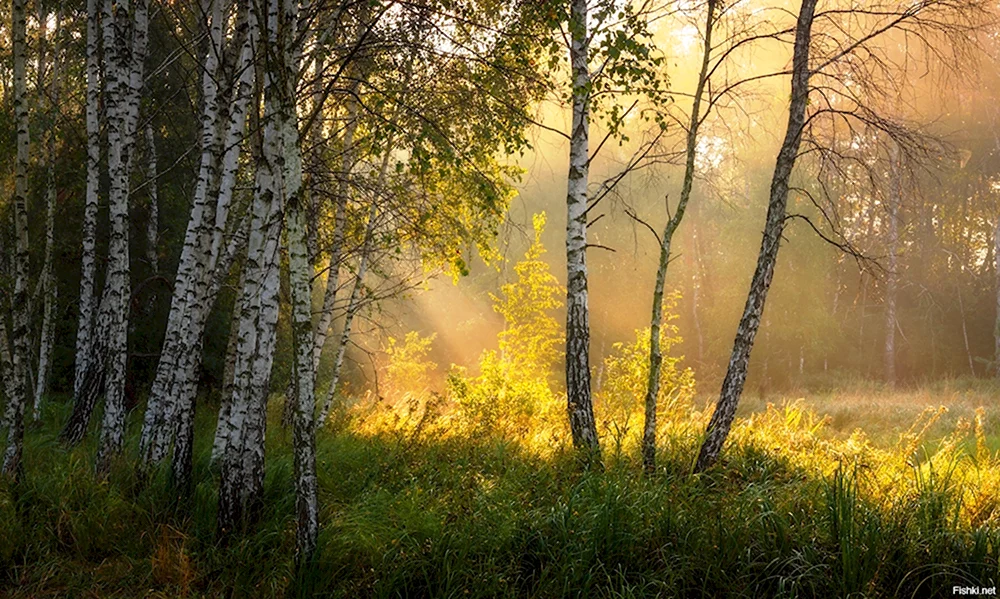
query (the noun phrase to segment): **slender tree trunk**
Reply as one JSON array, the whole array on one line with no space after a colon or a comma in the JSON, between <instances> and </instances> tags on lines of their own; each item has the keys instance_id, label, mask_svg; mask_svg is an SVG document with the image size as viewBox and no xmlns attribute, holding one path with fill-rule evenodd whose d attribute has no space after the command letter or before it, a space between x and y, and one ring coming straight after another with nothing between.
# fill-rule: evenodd
<instances>
[{"instance_id":1,"label":"slender tree trunk","mask_svg":"<svg viewBox=\"0 0 1000 599\"><path fill-rule=\"evenodd\" d=\"M14 107L16 131L14 214L16 241L14 260L15 280L12 309L14 316L13 341L14 345L13 366L14 389L9 401L6 420L7 430L7 439L1 472L4 476L17 481L23 476L22 454L23 450L24 414L29 392L27 384L29 355L27 302L28 298L28 263L27 174L29 155L29 128L26 89L26 25L25 0L12 0L12 33L14 68Z\"/></svg>"},{"instance_id":2,"label":"slender tree trunk","mask_svg":"<svg viewBox=\"0 0 1000 599\"><path fill-rule=\"evenodd\" d=\"M994 238L993 240L995 248L994 255L995 264L994 268L995 276L995 286L996 308L994 328L994 337L995 347L994 362L993 366L994 370L994 376L1000 380L1000 218L997 219L994 229Z\"/></svg>"},{"instance_id":3,"label":"slender tree trunk","mask_svg":"<svg viewBox=\"0 0 1000 599\"><path fill-rule=\"evenodd\" d=\"M281 119L281 73L271 59L265 68L263 133L256 171L253 210L244 275L232 399L227 421L221 421L227 441L221 460L218 518L219 533L226 536L237 527L248 524L256 518L263 489L264 467L264 445L268 390L276 336L279 282L279 248L283 205L285 160L283 150L284 124ZM277 0L269 0L266 26L268 47L280 49L278 33L280 13Z\"/></svg>"},{"instance_id":4,"label":"slender tree trunk","mask_svg":"<svg viewBox=\"0 0 1000 599\"><path fill-rule=\"evenodd\" d=\"M340 270L345 242L347 206L350 198L351 183L350 179L355 160L354 139L358 124L359 105L356 99L353 95L348 101L348 121L346 125L342 145L342 158L334 209L335 209L334 225L323 306L316 326L314 340L314 372L318 367L320 358L332 325L339 283Z\"/></svg>"},{"instance_id":5,"label":"slender tree trunk","mask_svg":"<svg viewBox=\"0 0 1000 599\"><path fill-rule=\"evenodd\" d=\"M650 345L649 368L645 401L645 417L642 450L643 468L651 474L655 468L656 436L656 412L661 380L662 353L661 346L661 332L664 285L670 258L672 239L684 216L692 192L697 146L697 135L701 118L700 106L707 80L712 48L712 30L714 25L716 0L708 0L702 65L693 101L688 130L686 146L686 161L681 193L675 214L669 219L661 237L659 261L654 288L650 332Z\"/></svg>"},{"instance_id":6,"label":"slender tree trunk","mask_svg":"<svg viewBox=\"0 0 1000 599\"><path fill-rule=\"evenodd\" d=\"M773 275L785 220L790 177L795 164L805 123L809 92L809 55L812 25L817 0L802 0L796 26L791 81L791 98L786 134L778 155L771 185L767 216L757 265L737 332L729 364L717 405L706 431L706 437L700 451L694 470L698 472L704 471L716 461L730 430L745 382L754 339L759 328L767 294Z\"/></svg>"},{"instance_id":7,"label":"slender tree trunk","mask_svg":"<svg viewBox=\"0 0 1000 599\"><path fill-rule=\"evenodd\" d=\"M56 139L59 114L59 76L61 40L60 32L62 12L61 7L57 13L53 35L54 39L51 80L49 84L49 127L47 143L46 202L46 231L44 259L41 276L43 299L43 318L39 348L38 371L34 396L33 415L34 420L39 420L43 395L47 393L54 345L54 310L58 292L53 270L54 247L55 209L57 196L55 170L56 152Z\"/></svg>"},{"instance_id":8,"label":"slender tree trunk","mask_svg":"<svg viewBox=\"0 0 1000 599\"><path fill-rule=\"evenodd\" d=\"M74 398L81 398L80 389L88 367L96 305L95 283L96 275L96 230L98 206L100 147L100 132L98 116L100 96L98 53L99 37L98 0L88 0L86 61L87 85L86 105L87 167L86 194L83 223L83 246L81 267L80 308L76 346L76 356L74 386ZM89 422L90 412L83 413L83 407L74 403L74 418L78 420Z\"/></svg>"},{"instance_id":9,"label":"slender tree trunk","mask_svg":"<svg viewBox=\"0 0 1000 599\"><path fill-rule=\"evenodd\" d=\"M374 201L370 208L366 230L355 282L346 312L332 374L330 385L322 405L319 420L321 424L327 423L339 383L348 346L354 318L361 305L362 295L364 288L364 281L371 253L377 214L377 205ZM384 175L387 162L384 162L382 171ZM385 180L383 175L380 180Z\"/></svg>"},{"instance_id":10,"label":"slender tree trunk","mask_svg":"<svg viewBox=\"0 0 1000 599\"><path fill-rule=\"evenodd\" d=\"M589 116L591 85L589 63L588 0L571 0L570 30L571 34L570 55L573 82L572 105L573 110L567 190L567 218L566 241L567 262L566 381L568 414L574 446L588 453L587 462L600 464L600 449L593 409L589 357L590 331L588 298L587 241L586 233L587 223L589 167Z\"/></svg>"},{"instance_id":11,"label":"slender tree trunk","mask_svg":"<svg viewBox=\"0 0 1000 599\"><path fill-rule=\"evenodd\" d=\"M156 148L153 128L151 123L147 123L144 131L147 153L147 164L146 173L149 189L149 208L146 226L146 257L154 274L159 274L159 254L158 250L159 242L158 232L159 226L158 186L157 181L158 174Z\"/></svg>"},{"instance_id":12,"label":"slender tree trunk","mask_svg":"<svg viewBox=\"0 0 1000 599\"><path fill-rule=\"evenodd\" d=\"M238 322L231 323L229 338L227 343L226 356L223 375L223 386L220 401L220 406L210 462L217 464L228 443L228 429L224 424L229 423L232 406L232 402L239 329ZM234 316L243 313L241 296L234 307ZM238 289L243 289L245 281L241 273Z\"/></svg>"},{"instance_id":13,"label":"slender tree trunk","mask_svg":"<svg viewBox=\"0 0 1000 599\"><path fill-rule=\"evenodd\" d=\"M297 18L297 0L281 0L284 9L283 32L283 99L282 106L286 207L286 233L292 306L293 374L296 410L293 429L297 525L296 540L296 562L300 567L311 559L315 550L318 536L318 508L315 445L315 404L314 341L312 315L312 271L308 241L307 218L302 183L302 166L295 103L296 76L299 65L289 39L288 30Z\"/></svg>"},{"instance_id":14,"label":"slender tree trunk","mask_svg":"<svg viewBox=\"0 0 1000 599\"><path fill-rule=\"evenodd\" d=\"M896 385L896 359L895 346L897 285L898 277L899 209L901 198L901 175L899 161L899 152L894 142L890 142L891 146L889 159L890 187L888 198L888 215L889 229L888 234L889 254L885 301L885 337L883 358L885 382L891 387Z\"/></svg>"}]
</instances>

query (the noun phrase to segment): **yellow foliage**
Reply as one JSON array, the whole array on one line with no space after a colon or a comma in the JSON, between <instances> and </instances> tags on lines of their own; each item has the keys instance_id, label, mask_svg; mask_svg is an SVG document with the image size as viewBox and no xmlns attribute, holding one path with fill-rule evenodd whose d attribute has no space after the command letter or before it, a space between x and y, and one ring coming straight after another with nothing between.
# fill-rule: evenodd
<instances>
[{"instance_id":1,"label":"yellow foliage","mask_svg":"<svg viewBox=\"0 0 1000 599\"><path fill-rule=\"evenodd\" d=\"M644 413L644 404L649 378L650 328L637 330L635 340L630 343L614 343L612 353L604 361L603 387L596 394L596 408L601 434L613 444L612 450L619 455L625 447L636 448L641 438ZM674 312L680 295L675 292L667 295L664 302L664 321L661 327L660 342L663 357L660 372L660 386L657 402L658 420L660 431L666 430L664 424L677 419L685 412L689 412L695 389L695 380L693 370L679 366L684 357L671 355L671 349L682 340L677 326L673 323L678 317Z\"/></svg>"},{"instance_id":2,"label":"yellow foliage","mask_svg":"<svg viewBox=\"0 0 1000 599\"><path fill-rule=\"evenodd\" d=\"M562 305L559 297L563 290L542 257L545 251L541 238L546 222L545 213L533 217L535 238L522 259L514 266L515 280L502 286L499 296L491 294L494 310L504 318L505 325L498 337L499 351L485 350L479 359L479 376L469 377L463 368L453 367L448 377L448 395L461 409L467 427L475 431L486 431L503 436L524 438L539 428L534 425L540 422L560 422L564 415L557 406L561 404L550 381L562 339L560 326L550 313Z\"/></svg>"}]
</instances>

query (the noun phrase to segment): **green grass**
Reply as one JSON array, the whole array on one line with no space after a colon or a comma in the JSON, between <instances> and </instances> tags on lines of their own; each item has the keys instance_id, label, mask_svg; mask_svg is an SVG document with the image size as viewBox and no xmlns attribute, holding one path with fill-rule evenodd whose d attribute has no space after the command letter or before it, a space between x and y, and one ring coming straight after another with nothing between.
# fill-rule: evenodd
<instances>
[{"instance_id":1,"label":"green grass","mask_svg":"<svg viewBox=\"0 0 1000 599\"><path fill-rule=\"evenodd\" d=\"M66 408L56 404L27 436L25 481L18 487L0 487L0 597L542 597L951 597L951 585L998 585L1000 545L996 514L974 529L957 518L959 497L946 467L915 475L914 492L883 502L860 491L865 468L845 463L828 477L751 440L729 448L719 468L697 478L686 475L696 445L689 439L670 444L659 475L644 478L633 458L610 460L606 472L583 472L565 450L543 458L513 442L488 438L434 437L416 440L390 433L362 437L347 427L321 433L318 445L321 533L315 563L297 578L292 563L294 536L292 469L288 432L281 429L274 405L269 425L265 512L255 532L222 547L215 538L215 485L208 463L213 415L204 409L198 418L194 492L190 498L177 498L161 480L140 488L125 456L105 483L92 477L93 440L68 453L55 439Z\"/></svg>"}]
</instances>

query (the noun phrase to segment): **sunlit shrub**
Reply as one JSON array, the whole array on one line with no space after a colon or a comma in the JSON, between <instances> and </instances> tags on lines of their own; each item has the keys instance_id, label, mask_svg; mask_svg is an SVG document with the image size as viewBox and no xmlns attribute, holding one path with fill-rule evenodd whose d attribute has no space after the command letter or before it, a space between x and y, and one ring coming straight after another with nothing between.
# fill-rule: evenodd
<instances>
[{"instance_id":1,"label":"sunlit shrub","mask_svg":"<svg viewBox=\"0 0 1000 599\"><path fill-rule=\"evenodd\" d=\"M604 361L603 385L596 395L598 418L602 434L612 445L611 450L619 454L625 445L638 442L641 434L649 375L650 328L637 330L635 341L614 343L613 351ZM660 370L660 385L657 401L658 420L661 433L672 421L676 422L689 415L695 388L694 372L689 368L680 366L684 356L671 355L671 349L682 341L678 327L673 323L678 317L675 311L680 295L676 292L667 295L664 302L664 321L661 326L660 341L663 358Z\"/></svg>"},{"instance_id":2,"label":"sunlit shrub","mask_svg":"<svg viewBox=\"0 0 1000 599\"><path fill-rule=\"evenodd\" d=\"M560 326L550 313L561 306L559 298L562 288L542 258L545 252L541 239L546 220L542 212L533 217L535 238L522 259L514 267L517 279L502 286L499 295L491 295L494 310L503 317L505 326L498 336L499 350L485 350L479 359L479 375L470 377L463 368L453 367L448 377L448 397L458 405L467 426L474 430L505 436L523 437L555 419L548 417L560 402L552 385L552 372L562 340Z\"/></svg>"},{"instance_id":3,"label":"sunlit shrub","mask_svg":"<svg viewBox=\"0 0 1000 599\"><path fill-rule=\"evenodd\" d=\"M436 335L422 336L417 331L409 331L402 340L390 337L385 350L386 362L380 369L379 394L367 394L354 408L355 429L372 433L391 433L413 439L433 425L441 414L444 402L443 396L432 388L432 384L437 365L428 358Z\"/></svg>"}]
</instances>

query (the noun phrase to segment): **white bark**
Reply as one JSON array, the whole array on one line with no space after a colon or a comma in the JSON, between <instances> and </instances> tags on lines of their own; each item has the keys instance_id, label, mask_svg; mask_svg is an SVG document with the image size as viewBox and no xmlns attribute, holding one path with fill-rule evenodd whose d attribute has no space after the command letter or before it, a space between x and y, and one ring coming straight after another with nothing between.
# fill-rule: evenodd
<instances>
[{"instance_id":1,"label":"white bark","mask_svg":"<svg viewBox=\"0 0 1000 599\"><path fill-rule=\"evenodd\" d=\"M159 273L158 247L159 243L158 231L159 223L158 188L157 179L158 175L155 139L152 124L147 122L144 132L147 152L147 165L146 172L149 188L149 207L146 226L146 257L154 274Z\"/></svg>"},{"instance_id":2,"label":"white bark","mask_svg":"<svg viewBox=\"0 0 1000 599\"><path fill-rule=\"evenodd\" d=\"M567 406L574 446L592 453L599 462L600 451L592 402L589 357L590 334L588 296L588 272L586 258L587 242L586 238L588 198L590 89L588 15L587 0L572 0L570 23L570 58L572 74L572 121L567 189L567 213L566 238L567 272L566 372Z\"/></svg>"},{"instance_id":3,"label":"white bark","mask_svg":"<svg viewBox=\"0 0 1000 599\"><path fill-rule=\"evenodd\" d=\"M254 518L262 494L264 471L264 441L268 387L275 343L278 306L279 270L278 246L280 242L284 163L279 81L280 72L275 72L273 63L265 76L265 108L262 145L256 171L253 210L244 275L232 399L227 419L217 423L228 442L221 458L218 522L221 533L226 535L235 527ZM278 4L273 0L269 0L267 18L268 46L278 49Z\"/></svg>"},{"instance_id":4,"label":"white bark","mask_svg":"<svg viewBox=\"0 0 1000 599\"><path fill-rule=\"evenodd\" d=\"M217 464L228 444L228 437L229 429L224 423L228 424L232 406L232 400L239 327L237 321L231 323L223 375L223 387L220 400L220 405L211 458L212 464ZM242 296L237 298L237 302L233 310L234 317L242 313ZM237 289L243 290L245 282L242 273Z\"/></svg>"},{"instance_id":5,"label":"white bark","mask_svg":"<svg viewBox=\"0 0 1000 599\"><path fill-rule=\"evenodd\" d=\"M22 454L23 450L24 412L28 397L27 374L29 357L27 300L28 296L28 262L27 175L29 155L29 129L25 79L26 63L26 25L25 0L12 0L12 33L14 68L14 107L16 131L15 186L14 199L14 218L16 241L14 260L15 282L12 310L14 314L13 340L14 348L12 364L13 368L14 387L12 396L8 399L9 405L6 418L7 438L2 467L2 474L17 481L23 474Z\"/></svg>"},{"instance_id":6,"label":"white bark","mask_svg":"<svg viewBox=\"0 0 1000 599\"><path fill-rule=\"evenodd\" d=\"M130 161L135 142L136 125L138 118L143 66L146 50L148 19L148 0L138 0L131 8L127 2L120 2L113 10L111 0L105 0L105 71L108 75L108 157L110 188L109 199L109 213L111 224L108 273L105 296L109 303L107 374L105 385L105 406L97 458L98 472L107 472L111 458L120 452L124 443L125 413L125 386L130 285L129 264L129 215L128 206ZM124 35L131 29L131 41Z\"/></svg>"},{"instance_id":7,"label":"white bark","mask_svg":"<svg viewBox=\"0 0 1000 599\"><path fill-rule=\"evenodd\" d=\"M190 481L191 460L193 441L194 402L197 391L197 371L201 361L206 323L215 297L231 263L231 255L221 250L229 217L232 195L235 185L242 139L254 79L253 53L258 34L254 15L249 12L242 15L240 26L248 28L240 53L239 76L235 84L233 102L230 108L222 139L219 184L212 210L206 211L206 226L200 247L208 247L205 266L197 271L195 281L192 286L194 299L189 305L187 318L183 322L183 344L186 349L181 367L174 370L169 416L164 432L174 434L173 472L175 486L186 489ZM164 442L169 445L169 436Z\"/></svg>"},{"instance_id":8,"label":"white bark","mask_svg":"<svg viewBox=\"0 0 1000 599\"><path fill-rule=\"evenodd\" d=\"M318 508L315 445L315 388L314 341L312 317L312 270L308 245L307 218L302 185L302 163L295 106L295 86L298 61L292 51L289 39L284 39L284 90L282 108L286 216L286 234L289 262L289 276L292 299L292 317L294 361L295 416L293 430L297 523L296 546L296 561L300 565L311 558L315 550L318 536ZM286 33L289 26L296 21L296 0L282 0Z\"/></svg>"},{"instance_id":9,"label":"white bark","mask_svg":"<svg viewBox=\"0 0 1000 599\"><path fill-rule=\"evenodd\" d=\"M210 242L211 212L208 202L209 189L216 176L221 133L219 123L219 82L221 75L219 58L222 54L224 26L222 0L203 0L203 8L211 17L209 28L209 43L203 66L201 132L201 154L191 210L176 276L164 343L144 417L140 443L140 456L145 468L159 464L166 457L172 439L177 430L174 418L181 389L190 385L190 381L177 379L191 370L183 364L194 351L197 339L191 340L192 314L199 299L199 291L210 262Z\"/></svg>"},{"instance_id":10,"label":"white bark","mask_svg":"<svg viewBox=\"0 0 1000 599\"><path fill-rule=\"evenodd\" d=\"M54 345L54 309L57 296L57 290L53 270L55 208L57 196L55 174L57 121L59 114L59 102L60 30L62 13L61 9L57 13L55 22L51 80L49 84L49 127L47 143L46 208L46 234L43 266L40 278L43 296L43 318L40 342L37 374L33 408L33 418L37 421L40 417L41 404L43 396L47 391L51 369L51 362Z\"/></svg>"},{"instance_id":11,"label":"white bark","mask_svg":"<svg viewBox=\"0 0 1000 599\"><path fill-rule=\"evenodd\" d=\"M98 206L100 146L100 133L98 115L100 98L98 52L98 0L88 0L86 61L87 83L86 109L87 153L87 169L86 194L83 223L83 246L81 267L80 308L76 345L76 358L74 384L74 397L80 397L79 392L89 361L96 304L95 290L96 268L96 230Z\"/></svg>"},{"instance_id":12,"label":"white bark","mask_svg":"<svg viewBox=\"0 0 1000 599\"><path fill-rule=\"evenodd\" d=\"M342 156L341 169L338 179L338 188L335 203L335 218L323 306L315 330L314 357L314 372L318 367L321 355L332 326L340 276L340 270L345 242L347 204L350 198L351 183L350 179L355 160L354 139L358 124L358 102L353 95L348 103L348 121L346 125L342 145Z\"/></svg>"}]
</instances>

